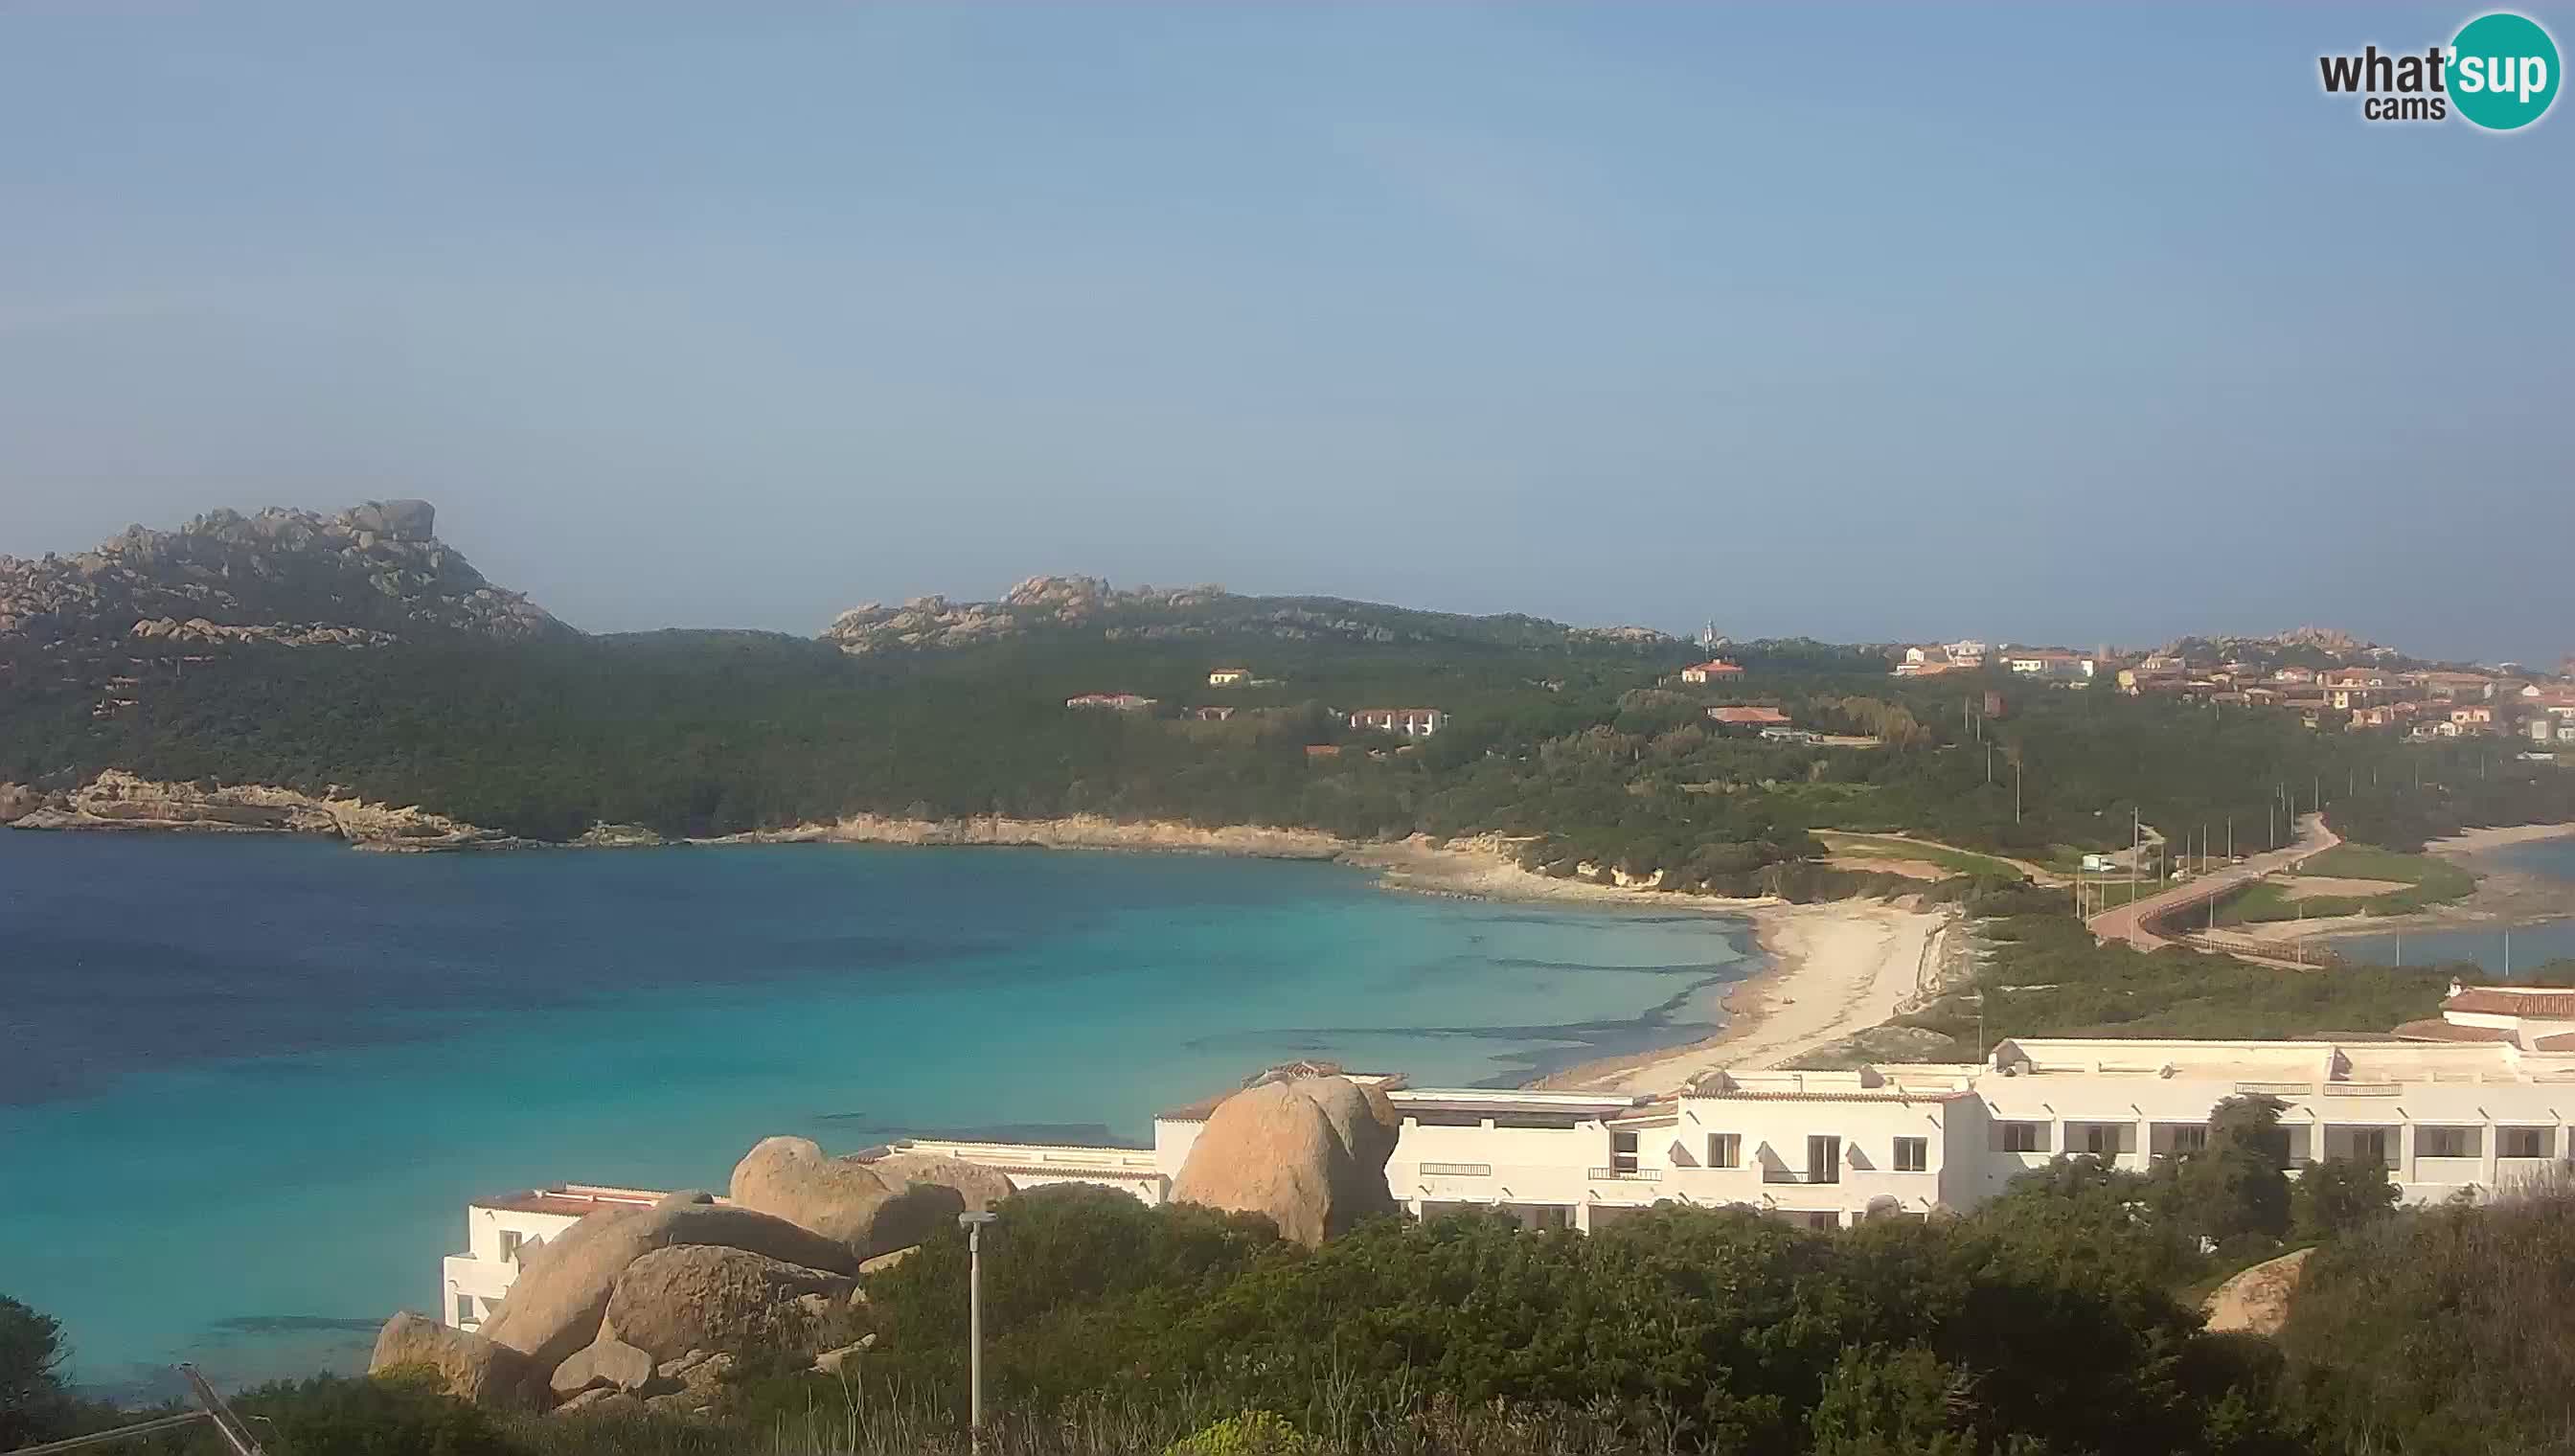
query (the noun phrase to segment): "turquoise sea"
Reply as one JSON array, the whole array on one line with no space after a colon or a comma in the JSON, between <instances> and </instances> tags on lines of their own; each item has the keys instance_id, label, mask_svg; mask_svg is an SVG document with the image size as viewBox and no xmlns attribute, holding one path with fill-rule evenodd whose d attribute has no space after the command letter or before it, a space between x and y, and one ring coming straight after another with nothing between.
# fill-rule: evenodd
<instances>
[{"instance_id":1,"label":"turquoise sea","mask_svg":"<svg viewBox=\"0 0 2575 1456\"><path fill-rule=\"evenodd\" d=\"M2561 882L2567 889L2563 917L2504 929L2477 927L2336 938L2334 950L2345 957L2382 964L2431 965L2468 961L2495 975L2526 973L2551 960L2575 959L2575 838L2554 838L2505 846L2477 857L2486 866L2531 874Z\"/></svg>"},{"instance_id":2,"label":"turquoise sea","mask_svg":"<svg viewBox=\"0 0 2575 1456\"><path fill-rule=\"evenodd\" d=\"M1704 1036L1710 987L1755 967L1744 922L1701 914L1528 907L1384 892L1363 872L1331 864L1018 850L796 846L389 856L288 839L0 833L0 1290L66 1322L81 1383L121 1391L161 1388L170 1361L193 1358L225 1383L362 1366L375 1326L397 1307L436 1311L440 1257L461 1247L467 1198L555 1180L721 1188L733 1161L762 1135L798 1132L845 1151L906 1133L1144 1142L1154 1110L1228 1087L1271 1062L1305 1055L1447 1083L1511 1084L1565 1063Z\"/></svg>"}]
</instances>

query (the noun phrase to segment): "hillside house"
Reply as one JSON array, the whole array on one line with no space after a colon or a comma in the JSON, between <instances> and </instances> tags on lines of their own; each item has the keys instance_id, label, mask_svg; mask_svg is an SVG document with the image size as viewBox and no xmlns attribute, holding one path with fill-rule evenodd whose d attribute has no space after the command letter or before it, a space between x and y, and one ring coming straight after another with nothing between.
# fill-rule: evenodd
<instances>
[{"instance_id":1,"label":"hillside house","mask_svg":"<svg viewBox=\"0 0 2575 1456\"><path fill-rule=\"evenodd\" d=\"M1722 660L1711 660L1682 669L1678 677L1685 684L1702 685L1714 682L1730 681L1742 677L1744 670L1738 665Z\"/></svg>"},{"instance_id":2,"label":"hillside house","mask_svg":"<svg viewBox=\"0 0 2575 1456\"><path fill-rule=\"evenodd\" d=\"M1251 680L1251 673L1249 669L1241 668L1220 668L1210 672L1207 681L1210 687L1230 687L1247 685Z\"/></svg>"},{"instance_id":3,"label":"hillside house","mask_svg":"<svg viewBox=\"0 0 2575 1456\"><path fill-rule=\"evenodd\" d=\"M2094 677L2098 667L2097 659L2067 652L2048 650L2011 650L2001 657L2005 668L2012 674L2061 681L2088 680Z\"/></svg>"},{"instance_id":4,"label":"hillside house","mask_svg":"<svg viewBox=\"0 0 2575 1456\"><path fill-rule=\"evenodd\" d=\"M1349 714L1347 721L1351 729L1384 731L1415 738L1431 736L1446 725L1448 716L1436 709L1420 708L1363 709Z\"/></svg>"},{"instance_id":5,"label":"hillside house","mask_svg":"<svg viewBox=\"0 0 2575 1456\"><path fill-rule=\"evenodd\" d=\"M1945 646L1908 647L1893 671L1893 675L1899 677L1935 676L1953 671L1954 665Z\"/></svg>"},{"instance_id":6,"label":"hillside house","mask_svg":"<svg viewBox=\"0 0 2575 1456\"><path fill-rule=\"evenodd\" d=\"M1706 717L1720 725L1768 728L1786 728L1792 724L1790 717L1769 706L1720 706L1706 709Z\"/></svg>"},{"instance_id":7,"label":"hillside house","mask_svg":"<svg viewBox=\"0 0 2575 1456\"><path fill-rule=\"evenodd\" d=\"M1159 700L1130 693L1095 693L1080 695L1067 700L1067 709L1102 710L1133 713L1149 711L1157 705Z\"/></svg>"}]
</instances>

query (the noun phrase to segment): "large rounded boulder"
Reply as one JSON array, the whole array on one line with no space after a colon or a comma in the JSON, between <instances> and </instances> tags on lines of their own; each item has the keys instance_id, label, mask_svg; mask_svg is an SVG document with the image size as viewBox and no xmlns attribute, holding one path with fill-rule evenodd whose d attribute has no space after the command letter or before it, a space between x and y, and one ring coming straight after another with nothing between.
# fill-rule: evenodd
<instances>
[{"instance_id":1,"label":"large rounded boulder","mask_svg":"<svg viewBox=\"0 0 2575 1456\"><path fill-rule=\"evenodd\" d=\"M811 1139L781 1136L762 1140L739 1162L733 1172L729 1195L736 1206L774 1215L842 1245L851 1259L865 1259L920 1243L954 1220L968 1206L965 1194L955 1186L912 1176L914 1165L899 1165L881 1177L878 1163L829 1156Z\"/></svg>"},{"instance_id":2,"label":"large rounded boulder","mask_svg":"<svg viewBox=\"0 0 2575 1456\"><path fill-rule=\"evenodd\" d=\"M1271 1216L1284 1236L1312 1247L1393 1206L1383 1171L1400 1126L1388 1101L1344 1077L1320 1076L1261 1082L1220 1102L1196 1140L1173 1186L1174 1200Z\"/></svg>"},{"instance_id":3,"label":"large rounded boulder","mask_svg":"<svg viewBox=\"0 0 2575 1456\"><path fill-rule=\"evenodd\" d=\"M597 1338L615 1286L628 1268L649 1253L673 1247L702 1245L741 1250L832 1273L855 1274L858 1260L845 1245L781 1218L746 1208L674 1200L650 1209L611 1207L585 1216L530 1257L500 1307L481 1329L490 1340L528 1355L549 1373Z\"/></svg>"},{"instance_id":4,"label":"large rounded boulder","mask_svg":"<svg viewBox=\"0 0 2575 1456\"><path fill-rule=\"evenodd\" d=\"M1014 1195L1015 1189L1007 1176L996 1169L937 1154L905 1151L885 1154L866 1164L888 1186L900 1189L926 1184L956 1189L966 1210L981 1212Z\"/></svg>"},{"instance_id":5,"label":"large rounded boulder","mask_svg":"<svg viewBox=\"0 0 2575 1456\"><path fill-rule=\"evenodd\" d=\"M740 1351L795 1342L816 1310L842 1303L856 1286L855 1278L734 1248L683 1246L662 1249L640 1257L620 1276L606 1311L606 1323L619 1341L648 1353L656 1361L677 1360L696 1350Z\"/></svg>"},{"instance_id":6,"label":"large rounded boulder","mask_svg":"<svg viewBox=\"0 0 2575 1456\"><path fill-rule=\"evenodd\" d=\"M472 1332L455 1329L414 1313L401 1311L381 1329L367 1369L371 1375L404 1370L433 1371L439 1388L453 1397L488 1409L509 1410L541 1409L545 1406L548 1369L527 1355Z\"/></svg>"}]
</instances>

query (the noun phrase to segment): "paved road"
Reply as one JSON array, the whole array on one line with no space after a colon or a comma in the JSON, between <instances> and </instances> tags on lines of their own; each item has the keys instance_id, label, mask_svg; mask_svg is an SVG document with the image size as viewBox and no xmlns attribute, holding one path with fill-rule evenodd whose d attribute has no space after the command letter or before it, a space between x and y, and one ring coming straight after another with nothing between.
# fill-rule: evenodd
<instances>
[{"instance_id":1,"label":"paved road","mask_svg":"<svg viewBox=\"0 0 2575 1456\"><path fill-rule=\"evenodd\" d=\"M2341 842L2316 813L2300 817L2296 839L2286 847L2247 857L2241 863L2189 878L2165 890L2088 917L2087 924L2099 940L2123 939L2142 949L2153 949L2174 942L2145 928L2158 918L2167 918L2184 909L2204 905L2209 899L2229 892L2271 872L2292 868L2307 858Z\"/></svg>"}]
</instances>

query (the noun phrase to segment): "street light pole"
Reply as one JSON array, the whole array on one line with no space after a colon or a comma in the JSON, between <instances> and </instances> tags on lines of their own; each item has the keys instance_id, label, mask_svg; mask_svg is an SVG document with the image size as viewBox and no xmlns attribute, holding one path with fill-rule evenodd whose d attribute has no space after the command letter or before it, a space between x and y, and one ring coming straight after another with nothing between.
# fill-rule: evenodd
<instances>
[{"instance_id":1,"label":"street light pole","mask_svg":"<svg viewBox=\"0 0 2575 1456\"><path fill-rule=\"evenodd\" d=\"M981 1273L981 1235L983 1228L996 1220L996 1215L988 1211L970 1211L958 1214L959 1225L968 1233L970 1254L970 1449L979 1453L984 1422Z\"/></svg>"}]
</instances>

